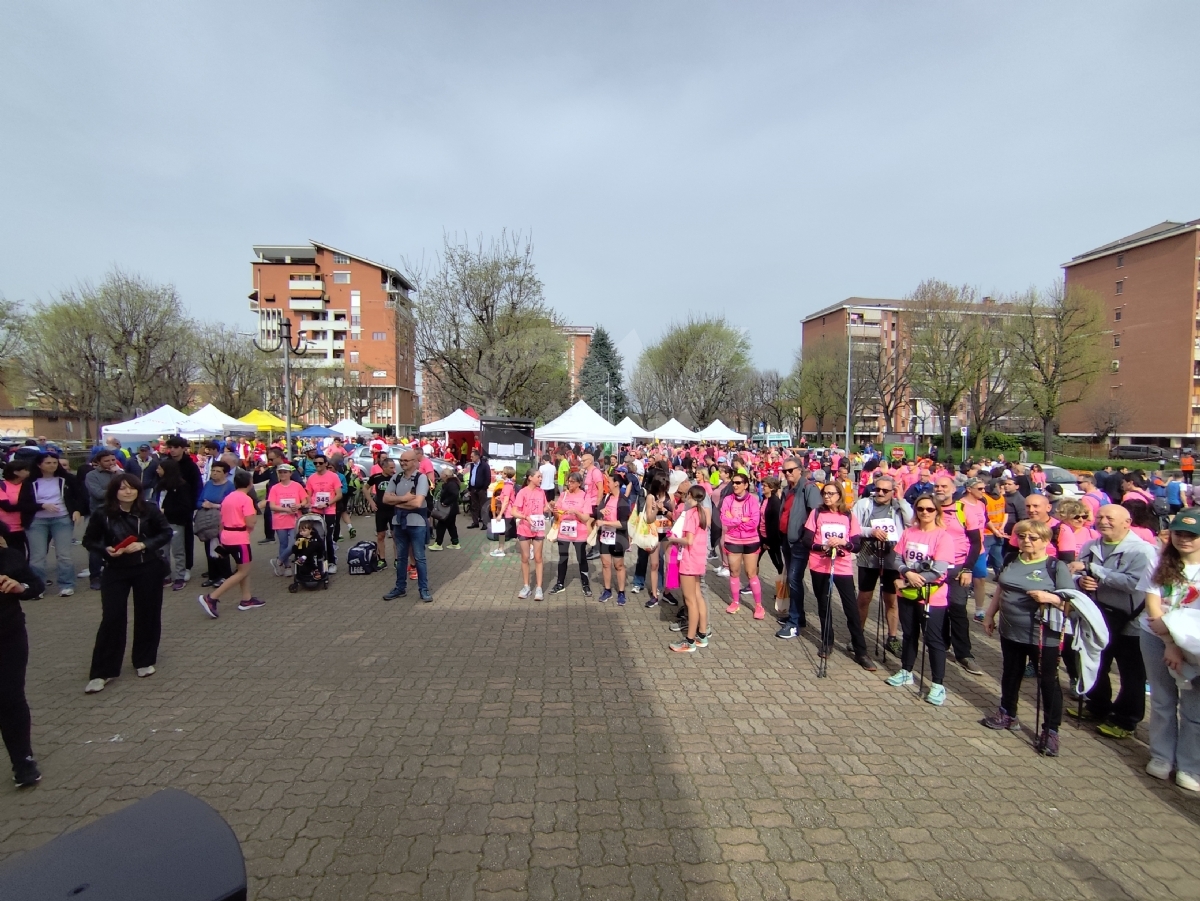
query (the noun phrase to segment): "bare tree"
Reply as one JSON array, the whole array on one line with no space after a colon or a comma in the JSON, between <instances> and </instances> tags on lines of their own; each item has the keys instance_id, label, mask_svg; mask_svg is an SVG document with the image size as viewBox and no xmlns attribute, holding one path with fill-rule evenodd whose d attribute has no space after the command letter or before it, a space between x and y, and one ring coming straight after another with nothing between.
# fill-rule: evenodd
<instances>
[{"instance_id":1,"label":"bare tree","mask_svg":"<svg viewBox=\"0 0 1200 901\"><path fill-rule=\"evenodd\" d=\"M1079 402L1104 366L1101 337L1106 334L1102 302L1094 292L1073 287L1068 290L1060 280L1041 294L1032 289L1018 301L1013 323L1014 351L1021 365L1020 390L1042 422L1044 447L1047 461L1052 459L1054 430L1061 411L1066 406Z\"/></svg>"},{"instance_id":2,"label":"bare tree","mask_svg":"<svg viewBox=\"0 0 1200 901\"><path fill-rule=\"evenodd\" d=\"M884 431L904 431L902 422L898 424L900 415L909 405L910 368L906 359L901 357L899 350L891 351L881 342L876 353L856 357L855 365L861 371L879 413L884 418Z\"/></svg>"},{"instance_id":3,"label":"bare tree","mask_svg":"<svg viewBox=\"0 0 1200 901\"><path fill-rule=\"evenodd\" d=\"M976 300L976 291L968 286L956 287L944 282L930 279L921 283L909 298L908 336L910 377L913 393L928 402L938 413L942 428L942 448L951 448L952 417L972 381L976 322L967 315Z\"/></svg>"},{"instance_id":4,"label":"bare tree","mask_svg":"<svg viewBox=\"0 0 1200 901\"><path fill-rule=\"evenodd\" d=\"M755 406L767 424L767 431L781 430L787 412L782 393L784 379L776 369L758 370L753 383L753 393Z\"/></svg>"},{"instance_id":5,"label":"bare tree","mask_svg":"<svg viewBox=\"0 0 1200 901\"><path fill-rule=\"evenodd\" d=\"M844 412L846 393L846 348L840 343L823 342L812 347L804 357L800 375L800 396L809 416L813 418L816 428L816 441L822 442L827 422L831 423L839 414Z\"/></svg>"},{"instance_id":6,"label":"bare tree","mask_svg":"<svg viewBox=\"0 0 1200 901\"><path fill-rule=\"evenodd\" d=\"M256 406L260 399L266 372L265 360L256 350L250 341L228 325L220 323L200 326L197 344L198 366L205 389L211 402L225 413L235 417L243 416Z\"/></svg>"},{"instance_id":7,"label":"bare tree","mask_svg":"<svg viewBox=\"0 0 1200 901\"><path fill-rule=\"evenodd\" d=\"M1087 407L1086 412L1093 435L1093 443L1099 443L1104 442L1121 431L1132 417L1133 412L1129 404L1122 398L1115 398L1106 400L1100 399L1095 401Z\"/></svg>"},{"instance_id":8,"label":"bare tree","mask_svg":"<svg viewBox=\"0 0 1200 901\"><path fill-rule=\"evenodd\" d=\"M805 419L805 401L803 391L803 373L804 365L801 353L798 349L794 355L793 364L787 375L782 379L779 388L780 425L797 439L802 432Z\"/></svg>"},{"instance_id":9,"label":"bare tree","mask_svg":"<svg viewBox=\"0 0 1200 901\"><path fill-rule=\"evenodd\" d=\"M1015 388L1021 380L1021 362L1014 350L1013 324L1008 314L981 314L976 319L972 336L970 381L966 393L967 407L975 442L974 449L978 454L984 450L985 433L1019 408L1025 399Z\"/></svg>"}]
</instances>

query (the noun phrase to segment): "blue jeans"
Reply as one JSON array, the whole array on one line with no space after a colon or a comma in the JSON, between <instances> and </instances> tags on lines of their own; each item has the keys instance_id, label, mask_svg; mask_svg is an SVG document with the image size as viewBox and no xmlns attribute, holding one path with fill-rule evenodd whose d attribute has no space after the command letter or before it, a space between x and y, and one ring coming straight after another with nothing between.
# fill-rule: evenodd
<instances>
[{"instance_id":1,"label":"blue jeans","mask_svg":"<svg viewBox=\"0 0 1200 901\"><path fill-rule=\"evenodd\" d=\"M1196 776L1200 774L1200 691L1194 689L1181 689L1163 659L1165 644L1158 636L1142 630L1140 634L1141 650L1151 691L1150 698L1149 741L1151 757L1174 765L1177 770Z\"/></svg>"},{"instance_id":2,"label":"blue jeans","mask_svg":"<svg viewBox=\"0 0 1200 901\"><path fill-rule=\"evenodd\" d=\"M279 548L278 561L281 566L286 566L294 545L295 531L295 527L285 529L283 528L275 527L274 532L277 539Z\"/></svg>"},{"instance_id":3,"label":"blue jeans","mask_svg":"<svg viewBox=\"0 0 1200 901\"><path fill-rule=\"evenodd\" d=\"M408 579L407 569L410 546L415 560L418 576L418 586L420 597L425 598L430 595L426 559L426 547L429 529L426 525L417 526L407 525L393 525L393 536L396 558L396 578L395 591L402 593L406 592Z\"/></svg>"},{"instance_id":4,"label":"blue jeans","mask_svg":"<svg viewBox=\"0 0 1200 901\"><path fill-rule=\"evenodd\" d=\"M804 576L809 560L809 551L802 549L802 544L798 542L790 547L787 562L789 591L790 595L789 622L790 626L798 629L805 620L804 603Z\"/></svg>"},{"instance_id":5,"label":"blue jeans","mask_svg":"<svg viewBox=\"0 0 1200 901\"><path fill-rule=\"evenodd\" d=\"M27 537L30 553L30 567L37 576L44 580L46 576L45 567L50 541L54 539L57 575L56 579L60 589L74 588L76 575L73 563L72 544L74 524L68 515L50 518L35 518L27 530Z\"/></svg>"}]
</instances>

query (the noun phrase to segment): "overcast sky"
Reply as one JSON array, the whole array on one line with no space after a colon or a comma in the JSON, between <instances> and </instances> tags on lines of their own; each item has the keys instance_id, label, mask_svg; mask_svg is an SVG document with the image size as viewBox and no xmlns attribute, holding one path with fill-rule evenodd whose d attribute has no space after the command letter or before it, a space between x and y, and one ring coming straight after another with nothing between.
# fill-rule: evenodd
<instances>
[{"instance_id":1,"label":"overcast sky","mask_svg":"<svg viewBox=\"0 0 1200 901\"><path fill-rule=\"evenodd\" d=\"M573 324L604 324L618 341L634 328L645 343L688 314L722 313L749 330L758 366L788 368L805 314L849 296L900 297L927 276L971 284L993 295L1049 283L1069 257L1160 221L1200 218L1200 116L1194 79L1200 3L673 3L228 3L0 2L0 294L19 301L43 298L116 265L177 286L195 315L250 325L251 245L316 240L395 265L436 255L444 234L490 237L505 228L531 233L548 300Z\"/></svg>"}]
</instances>

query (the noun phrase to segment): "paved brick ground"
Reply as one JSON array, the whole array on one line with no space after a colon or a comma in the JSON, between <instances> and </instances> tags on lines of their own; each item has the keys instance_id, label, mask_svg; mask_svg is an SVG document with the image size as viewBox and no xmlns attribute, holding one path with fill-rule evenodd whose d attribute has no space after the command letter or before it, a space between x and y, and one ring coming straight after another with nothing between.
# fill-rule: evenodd
<instances>
[{"instance_id":1,"label":"paved brick ground","mask_svg":"<svg viewBox=\"0 0 1200 901\"><path fill-rule=\"evenodd\" d=\"M220 809L242 840L255 898L663 898L667 899L1200 898L1200 801L1143 775L1146 747L1064 727L1062 758L1046 761L1032 752L1029 735L991 734L976 722L997 701L996 679L951 672L947 707L935 709L839 655L830 662L830 679L817 681L812 640L777 642L771 622L723 614L724 599L714 603L715 636L710 649L691 656L668 654L667 612L584 600L572 575L568 592L540 604L517 600L519 560L488 558L479 533L467 531L464 551L430 554L436 603L380 601L390 577L338 575L330 592L289 595L259 559L254 576L267 607L240 614L229 604L217 622L203 617L192 592L167 594L158 675L141 681L129 671L96 697L82 694L99 608L96 593L27 604L32 646L29 692L44 783L25 793L0 788L0 857L28 849L167 785L187 789ZM978 633L979 659L989 673L999 673L998 651ZM708 596L721 599L728 589L713 576Z\"/></svg>"}]
</instances>

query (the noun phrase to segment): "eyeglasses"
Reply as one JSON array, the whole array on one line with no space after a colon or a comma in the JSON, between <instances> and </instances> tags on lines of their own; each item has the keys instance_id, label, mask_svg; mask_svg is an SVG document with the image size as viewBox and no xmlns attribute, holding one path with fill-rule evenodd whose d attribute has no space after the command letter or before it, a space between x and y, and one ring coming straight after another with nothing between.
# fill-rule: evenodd
<instances>
[{"instance_id":1,"label":"eyeglasses","mask_svg":"<svg viewBox=\"0 0 1200 901\"><path fill-rule=\"evenodd\" d=\"M875 489L876 494L886 493L890 493L894 491L894 488L886 488L877 486Z\"/></svg>"},{"instance_id":2,"label":"eyeglasses","mask_svg":"<svg viewBox=\"0 0 1200 901\"><path fill-rule=\"evenodd\" d=\"M1022 535L1018 535L1017 538L1018 542L1025 541L1033 542L1042 541L1046 541L1046 539L1040 538L1035 536L1031 534L1026 534Z\"/></svg>"},{"instance_id":3,"label":"eyeglasses","mask_svg":"<svg viewBox=\"0 0 1200 901\"><path fill-rule=\"evenodd\" d=\"M821 495L828 497L840 497L840 492L836 490L832 491L823 491Z\"/></svg>"},{"instance_id":4,"label":"eyeglasses","mask_svg":"<svg viewBox=\"0 0 1200 901\"><path fill-rule=\"evenodd\" d=\"M785 474L793 473L798 471L798 467L792 466L794 467L790 467L784 468L781 471Z\"/></svg>"},{"instance_id":5,"label":"eyeglasses","mask_svg":"<svg viewBox=\"0 0 1200 901\"><path fill-rule=\"evenodd\" d=\"M915 508L916 513L937 513L937 508L933 507L920 506Z\"/></svg>"}]
</instances>

